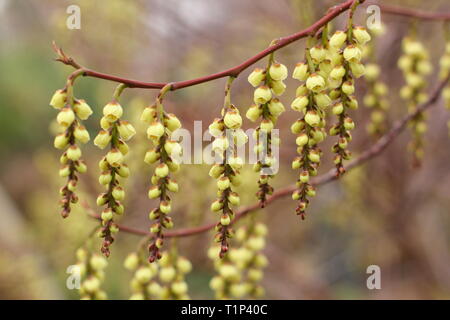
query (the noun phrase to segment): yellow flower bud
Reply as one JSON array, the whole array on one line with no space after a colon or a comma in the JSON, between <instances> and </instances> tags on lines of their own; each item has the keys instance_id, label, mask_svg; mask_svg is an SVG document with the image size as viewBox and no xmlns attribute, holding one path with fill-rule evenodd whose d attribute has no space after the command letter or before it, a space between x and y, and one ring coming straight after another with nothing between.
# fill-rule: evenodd
<instances>
[{"instance_id":1,"label":"yellow flower bud","mask_svg":"<svg viewBox=\"0 0 450 320\"><path fill-rule=\"evenodd\" d=\"M278 63L274 63L270 65L269 72L270 76L273 80L278 81L283 80L287 78L288 72L288 71L285 65Z\"/></svg>"},{"instance_id":2,"label":"yellow flower bud","mask_svg":"<svg viewBox=\"0 0 450 320\"><path fill-rule=\"evenodd\" d=\"M171 157L177 157L181 155L182 153L182 148L180 144L178 142L169 140L164 144L164 148L167 154Z\"/></svg>"},{"instance_id":3,"label":"yellow flower bud","mask_svg":"<svg viewBox=\"0 0 450 320\"><path fill-rule=\"evenodd\" d=\"M271 132L274 127L273 121L265 119L261 122L260 127L261 131L266 132Z\"/></svg>"},{"instance_id":4,"label":"yellow flower bud","mask_svg":"<svg viewBox=\"0 0 450 320\"><path fill-rule=\"evenodd\" d=\"M224 166L219 164L214 164L211 168L209 172L209 175L214 178L217 179L224 171Z\"/></svg>"},{"instance_id":5,"label":"yellow flower bud","mask_svg":"<svg viewBox=\"0 0 450 320\"><path fill-rule=\"evenodd\" d=\"M107 162L113 167L117 167L122 164L123 159L123 155L117 148L113 148L107 153L106 158Z\"/></svg>"},{"instance_id":6,"label":"yellow flower bud","mask_svg":"<svg viewBox=\"0 0 450 320\"><path fill-rule=\"evenodd\" d=\"M239 272L237 268L233 265L229 264L224 264L218 269L219 273L223 278L231 280L232 279L238 279L239 277Z\"/></svg>"},{"instance_id":7,"label":"yellow flower bud","mask_svg":"<svg viewBox=\"0 0 450 320\"><path fill-rule=\"evenodd\" d=\"M152 164L156 162L160 157L160 155L157 151L156 153L156 149L153 148L146 152L144 160L147 164Z\"/></svg>"},{"instance_id":8,"label":"yellow flower bud","mask_svg":"<svg viewBox=\"0 0 450 320\"><path fill-rule=\"evenodd\" d=\"M69 139L66 135L65 133L61 133L56 136L54 140L54 147L58 149L64 149L67 145L69 141Z\"/></svg>"},{"instance_id":9,"label":"yellow flower bud","mask_svg":"<svg viewBox=\"0 0 450 320\"><path fill-rule=\"evenodd\" d=\"M81 155L81 151L79 147L75 145L72 145L68 148L67 153L67 158L73 161L76 161L80 159Z\"/></svg>"},{"instance_id":10,"label":"yellow flower bud","mask_svg":"<svg viewBox=\"0 0 450 320\"><path fill-rule=\"evenodd\" d=\"M101 130L98 134L94 140L94 144L100 148L100 149L104 149L110 142L111 140L111 136L109 132L104 130Z\"/></svg>"},{"instance_id":11,"label":"yellow flower bud","mask_svg":"<svg viewBox=\"0 0 450 320\"><path fill-rule=\"evenodd\" d=\"M111 171L104 171L99 177L99 183L102 185L108 185L112 180L112 176L110 172Z\"/></svg>"},{"instance_id":12,"label":"yellow flower bud","mask_svg":"<svg viewBox=\"0 0 450 320\"><path fill-rule=\"evenodd\" d=\"M241 205L240 204L240 198L237 193L233 192L228 196L228 200L232 205L237 206Z\"/></svg>"},{"instance_id":13,"label":"yellow flower bud","mask_svg":"<svg viewBox=\"0 0 450 320\"><path fill-rule=\"evenodd\" d=\"M223 279L217 276L211 279L209 285L211 289L215 291L220 291L224 289L225 283Z\"/></svg>"},{"instance_id":14,"label":"yellow flower bud","mask_svg":"<svg viewBox=\"0 0 450 320\"><path fill-rule=\"evenodd\" d=\"M162 282L166 282L167 283L172 282L176 275L176 270L172 267L164 267L163 269L162 267L159 273L159 277Z\"/></svg>"},{"instance_id":15,"label":"yellow flower bud","mask_svg":"<svg viewBox=\"0 0 450 320\"><path fill-rule=\"evenodd\" d=\"M50 102L50 106L51 106L56 109L60 109L64 107L66 103L67 99L67 91L62 89L58 89L53 95Z\"/></svg>"},{"instance_id":16,"label":"yellow flower bud","mask_svg":"<svg viewBox=\"0 0 450 320\"><path fill-rule=\"evenodd\" d=\"M319 45L312 47L309 51L311 57L315 63L319 63L326 58L326 56L327 50L320 45Z\"/></svg>"},{"instance_id":17,"label":"yellow flower bud","mask_svg":"<svg viewBox=\"0 0 450 320\"><path fill-rule=\"evenodd\" d=\"M125 197L125 192L123 188L119 186L115 186L112 191L112 195L115 200L119 201L123 201Z\"/></svg>"},{"instance_id":18,"label":"yellow flower bud","mask_svg":"<svg viewBox=\"0 0 450 320\"><path fill-rule=\"evenodd\" d=\"M113 212L111 208L107 208L102 211L101 217L103 221L108 221L113 219Z\"/></svg>"},{"instance_id":19,"label":"yellow flower bud","mask_svg":"<svg viewBox=\"0 0 450 320\"><path fill-rule=\"evenodd\" d=\"M100 281L99 279L94 277L90 277L84 281L82 285L82 289L86 291L86 292L93 293L99 290L100 286Z\"/></svg>"},{"instance_id":20,"label":"yellow flower bud","mask_svg":"<svg viewBox=\"0 0 450 320\"><path fill-rule=\"evenodd\" d=\"M377 79L378 78L380 73L380 69L378 65L371 63L372 64L367 64L365 67L366 71L365 75L366 77L369 81L373 81Z\"/></svg>"},{"instance_id":21,"label":"yellow flower bud","mask_svg":"<svg viewBox=\"0 0 450 320\"><path fill-rule=\"evenodd\" d=\"M125 141L127 141L133 137L136 133L136 131L129 121L120 121L119 125L118 126L118 131L121 138Z\"/></svg>"},{"instance_id":22,"label":"yellow flower bud","mask_svg":"<svg viewBox=\"0 0 450 320\"><path fill-rule=\"evenodd\" d=\"M349 81L344 82L342 85L342 90L347 96L351 95L355 92L355 88L353 83L354 82L349 80Z\"/></svg>"},{"instance_id":23,"label":"yellow flower bud","mask_svg":"<svg viewBox=\"0 0 450 320\"><path fill-rule=\"evenodd\" d=\"M150 199L154 199L159 197L161 195L161 191L158 186L153 186L149 188L148 196Z\"/></svg>"},{"instance_id":24,"label":"yellow flower bud","mask_svg":"<svg viewBox=\"0 0 450 320\"><path fill-rule=\"evenodd\" d=\"M170 171L170 172L174 172L174 173L179 171L180 170L180 166L179 164L172 161L168 161L167 164Z\"/></svg>"},{"instance_id":25,"label":"yellow flower bud","mask_svg":"<svg viewBox=\"0 0 450 320\"><path fill-rule=\"evenodd\" d=\"M350 62L350 66L352 74L357 78L358 78L364 75L365 73L365 68L363 64L359 62Z\"/></svg>"},{"instance_id":26,"label":"yellow flower bud","mask_svg":"<svg viewBox=\"0 0 450 320\"><path fill-rule=\"evenodd\" d=\"M246 144L248 140L248 138L245 132L241 129L238 129L233 132L233 140L237 147L240 147Z\"/></svg>"},{"instance_id":27,"label":"yellow flower bud","mask_svg":"<svg viewBox=\"0 0 450 320\"><path fill-rule=\"evenodd\" d=\"M308 106L309 102L308 96L304 95L306 96L300 96L295 99L294 100L291 105L291 108L296 111L301 112L303 112L307 106Z\"/></svg>"},{"instance_id":28,"label":"yellow flower bud","mask_svg":"<svg viewBox=\"0 0 450 320\"><path fill-rule=\"evenodd\" d=\"M334 48L339 48L343 45L347 38L347 36L346 32L338 30L331 36L329 41L329 45Z\"/></svg>"},{"instance_id":29,"label":"yellow flower bud","mask_svg":"<svg viewBox=\"0 0 450 320\"><path fill-rule=\"evenodd\" d=\"M252 236L254 237L250 237L247 241L247 242L246 246L249 247L247 248L253 251L258 251L262 250L265 246L265 239L262 237L258 237Z\"/></svg>"},{"instance_id":30,"label":"yellow flower bud","mask_svg":"<svg viewBox=\"0 0 450 320\"><path fill-rule=\"evenodd\" d=\"M127 144L123 141L122 140L118 140L117 145L117 147L122 154L125 155L129 152L129 148Z\"/></svg>"},{"instance_id":31,"label":"yellow flower bud","mask_svg":"<svg viewBox=\"0 0 450 320\"><path fill-rule=\"evenodd\" d=\"M243 159L239 157L235 156L232 156L228 158L228 163L235 171L241 169L243 167L244 163Z\"/></svg>"},{"instance_id":32,"label":"yellow flower bud","mask_svg":"<svg viewBox=\"0 0 450 320\"><path fill-rule=\"evenodd\" d=\"M325 87L325 81L322 76L321 76L317 74L311 74L306 81L306 85L308 89L314 92L318 92L322 91Z\"/></svg>"},{"instance_id":33,"label":"yellow flower bud","mask_svg":"<svg viewBox=\"0 0 450 320\"><path fill-rule=\"evenodd\" d=\"M179 187L177 182L175 180L169 179L167 186L167 189L172 192L177 192L179 191Z\"/></svg>"},{"instance_id":34,"label":"yellow flower bud","mask_svg":"<svg viewBox=\"0 0 450 320\"><path fill-rule=\"evenodd\" d=\"M108 264L107 260L103 257L97 254L94 254L90 259L90 264L92 268L93 269L97 271L102 270L106 268Z\"/></svg>"},{"instance_id":35,"label":"yellow flower bud","mask_svg":"<svg viewBox=\"0 0 450 320\"><path fill-rule=\"evenodd\" d=\"M356 110L358 107L358 102L355 96L349 96L348 99L347 103L347 107L349 107L351 109Z\"/></svg>"},{"instance_id":36,"label":"yellow flower bud","mask_svg":"<svg viewBox=\"0 0 450 320\"><path fill-rule=\"evenodd\" d=\"M431 73L433 68L431 64L428 60L422 60L418 62L416 68L417 68L417 72L422 75L427 75Z\"/></svg>"},{"instance_id":37,"label":"yellow flower bud","mask_svg":"<svg viewBox=\"0 0 450 320\"><path fill-rule=\"evenodd\" d=\"M120 104L116 101L112 101L105 106L103 110L103 114L106 118L108 121L113 122L117 121L123 114L123 110Z\"/></svg>"},{"instance_id":38,"label":"yellow flower bud","mask_svg":"<svg viewBox=\"0 0 450 320\"><path fill-rule=\"evenodd\" d=\"M192 265L190 261L183 257L179 257L176 264L177 268L180 273L185 274L189 273L192 269Z\"/></svg>"},{"instance_id":39,"label":"yellow flower bud","mask_svg":"<svg viewBox=\"0 0 450 320\"><path fill-rule=\"evenodd\" d=\"M148 283L151 279L152 279L153 275L152 271L147 267L143 267L143 266L136 271L135 276L136 279L139 283L144 284Z\"/></svg>"},{"instance_id":40,"label":"yellow flower bud","mask_svg":"<svg viewBox=\"0 0 450 320\"><path fill-rule=\"evenodd\" d=\"M147 135L149 139L153 138L158 139L165 134L165 129L162 123L158 121L155 121L151 123L147 130Z\"/></svg>"},{"instance_id":41,"label":"yellow flower bud","mask_svg":"<svg viewBox=\"0 0 450 320\"><path fill-rule=\"evenodd\" d=\"M150 124L156 120L157 113L157 109L156 105L151 105L153 106L148 106L145 108L144 109L140 117L140 120L148 124Z\"/></svg>"},{"instance_id":42,"label":"yellow flower bud","mask_svg":"<svg viewBox=\"0 0 450 320\"><path fill-rule=\"evenodd\" d=\"M90 136L89 133L84 126L80 125L75 128L74 133L75 138L82 143L86 143L90 140Z\"/></svg>"},{"instance_id":43,"label":"yellow flower bud","mask_svg":"<svg viewBox=\"0 0 450 320\"><path fill-rule=\"evenodd\" d=\"M328 107L331 103L332 101L330 97L325 93L319 93L315 95L314 94L314 99L318 107L324 109Z\"/></svg>"},{"instance_id":44,"label":"yellow flower bud","mask_svg":"<svg viewBox=\"0 0 450 320\"><path fill-rule=\"evenodd\" d=\"M254 122L260 117L262 113L262 109L256 105L253 104L247 111L246 113L246 117L253 122Z\"/></svg>"},{"instance_id":45,"label":"yellow flower bud","mask_svg":"<svg viewBox=\"0 0 450 320\"><path fill-rule=\"evenodd\" d=\"M341 102L337 102L339 103L334 104L332 108L332 110L333 114L338 115L342 114L344 110L344 107L342 103Z\"/></svg>"},{"instance_id":46,"label":"yellow flower bud","mask_svg":"<svg viewBox=\"0 0 450 320\"><path fill-rule=\"evenodd\" d=\"M308 65L306 63L302 62L298 63L297 63L292 76L293 78L301 81L305 81L309 75L308 69Z\"/></svg>"},{"instance_id":47,"label":"yellow flower bud","mask_svg":"<svg viewBox=\"0 0 450 320\"><path fill-rule=\"evenodd\" d=\"M361 49L354 45L349 45L344 49L343 54L344 59L350 62L358 62L361 60L362 54Z\"/></svg>"},{"instance_id":48,"label":"yellow flower bud","mask_svg":"<svg viewBox=\"0 0 450 320\"><path fill-rule=\"evenodd\" d=\"M306 123L313 127L315 127L319 125L321 121L321 119L319 115L318 115L316 111L311 110L306 113L305 118Z\"/></svg>"},{"instance_id":49,"label":"yellow flower bud","mask_svg":"<svg viewBox=\"0 0 450 320\"><path fill-rule=\"evenodd\" d=\"M283 94L285 92L286 88L286 86L282 80L278 80L280 81L272 81L271 84L271 88L274 94L279 96Z\"/></svg>"},{"instance_id":50,"label":"yellow flower bud","mask_svg":"<svg viewBox=\"0 0 450 320\"><path fill-rule=\"evenodd\" d=\"M167 128L172 132L173 132L178 129L182 126L180 121L173 113L169 114L164 118L164 122Z\"/></svg>"},{"instance_id":51,"label":"yellow flower bud","mask_svg":"<svg viewBox=\"0 0 450 320\"><path fill-rule=\"evenodd\" d=\"M127 165L123 164L116 168L116 171L120 177L125 178L129 177L130 171Z\"/></svg>"},{"instance_id":52,"label":"yellow flower bud","mask_svg":"<svg viewBox=\"0 0 450 320\"><path fill-rule=\"evenodd\" d=\"M221 211L223 207L223 203L221 201L217 200L215 200L211 205L211 211L216 212Z\"/></svg>"},{"instance_id":53,"label":"yellow flower bud","mask_svg":"<svg viewBox=\"0 0 450 320\"><path fill-rule=\"evenodd\" d=\"M307 144L309 139L307 134L305 133L303 133L299 135L296 139L296 144L299 146L303 146Z\"/></svg>"},{"instance_id":54,"label":"yellow flower bud","mask_svg":"<svg viewBox=\"0 0 450 320\"><path fill-rule=\"evenodd\" d=\"M72 109L67 107L65 107L61 109L57 116L57 120L58 124L64 127L68 127L72 124L75 119L75 115Z\"/></svg>"},{"instance_id":55,"label":"yellow flower bud","mask_svg":"<svg viewBox=\"0 0 450 320\"><path fill-rule=\"evenodd\" d=\"M223 214L221 217L220 221L221 225L226 226L227 226L231 223L231 219L229 215L227 214Z\"/></svg>"},{"instance_id":56,"label":"yellow flower bud","mask_svg":"<svg viewBox=\"0 0 450 320\"><path fill-rule=\"evenodd\" d=\"M81 99L77 100L76 100L73 107L76 114L81 120L85 120L89 118L89 117L93 112L89 105L87 104L85 100Z\"/></svg>"},{"instance_id":57,"label":"yellow flower bud","mask_svg":"<svg viewBox=\"0 0 450 320\"><path fill-rule=\"evenodd\" d=\"M100 125L103 130L108 130L112 126L110 121L109 121L107 117L103 116L100 121Z\"/></svg>"},{"instance_id":58,"label":"yellow flower bud","mask_svg":"<svg viewBox=\"0 0 450 320\"><path fill-rule=\"evenodd\" d=\"M291 132L294 134L299 134L302 130L303 129L305 124L304 121L300 120L298 120L292 124L291 127Z\"/></svg>"},{"instance_id":59,"label":"yellow flower bud","mask_svg":"<svg viewBox=\"0 0 450 320\"><path fill-rule=\"evenodd\" d=\"M155 170L155 174L159 177L162 178L166 177L169 173L169 169L167 165L168 164L162 163L158 165Z\"/></svg>"},{"instance_id":60,"label":"yellow flower bud","mask_svg":"<svg viewBox=\"0 0 450 320\"><path fill-rule=\"evenodd\" d=\"M271 100L272 96L271 90L266 86L259 86L254 92L254 102L257 104L264 104Z\"/></svg>"},{"instance_id":61,"label":"yellow flower bud","mask_svg":"<svg viewBox=\"0 0 450 320\"><path fill-rule=\"evenodd\" d=\"M353 28L353 36L358 43L358 44L363 45L367 43L367 42L371 40L371 36L370 35L364 27L358 26Z\"/></svg>"},{"instance_id":62,"label":"yellow flower bud","mask_svg":"<svg viewBox=\"0 0 450 320\"><path fill-rule=\"evenodd\" d=\"M268 106L269 110L269 111L272 115L277 117L282 113L285 111L284 105L282 104L278 98L275 98L271 100Z\"/></svg>"},{"instance_id":63,"label":"yellow flower bud","mask_svg":"<svg viewBox=\"0 0 450 320\"><path fill-rule=\"evenodd\" d=\"M241 127L242 123L242 119L237 110L233 110L226 112L226 113L224 117L224 123L226 126L227 127L231 129L237 129Z\"/></svg>"},{"instance_id":64,"label":"yellow flower bud","mask_svg":"<svg viewBox=\"0 0 450 320\"><path fill-rule=\"evenodd\" d=\"M212 148L215 151L225 151L229 146L229 142L226 136L222 136L222 137L217 138L213 141Z\"/></svg>"},{"instance_id":65,"label":"yellow flower bud","mask_svg":"<svg viewBox=\"0 0 450 320\"><path fill-rule=\"evenodd\" d=\"M222 191L228 189L230 186L230 181L228 177L224 176L225 177L221 177L217 182L217 185L218 189Z\"/></svg>"},{"instance_id":66,"label":"yellow flower bud","mask_svg":"<svg viewBox=\"0 0 450 320\"><path fill-rule=\"evenodd\" d=\"M162 201L160 204L159 208L162 213L167 214L171 212L171 202L169 201Z\"/></svg>"},{"instance_id":67,"label":"yellow flower bud","mask_svg":"<svg viewBox=\"0 0 450 320\"><path fill-rule=\"evenodd\" d=\"M338 80L343 78L346 72L345 68L341 65L337 65L339 66L335 66L331 71L329 76L334 79Z\"/></svg>"},{"instance_id":68,"label":"yellow flower bud","mask_svg":"<svg viewBox=\"0 0 450 320\"><path fill-rule=\"evenodd\" d=\"M346 117L344 120L344 128L347 130L353 130L355 127L355 123L353 121L350 117Z\"/></svg>"},{"instance_id":69,"label":"yellow flower bud","mask_svg":"<svg viewBox=\"0 0 450 320\"><path fill-rule=\"evenodd\" d=\"M250 74L248 77L248 81L253 87L257 87L265 78L265 72L263 69L259 68L255 68Z\"/></svg>"},{"instance_id":70,"label":"yellow flower bud","mask_svg":"<svg viewBox=\"0 0 450 320\"><path fill-rule=\"evenodd\" d=\"M176 281L178 282L174 282L171 286L172 291L177 295L180 296L184 294L188 291L188 287L186 283L187 282L181 281Z\"/></svg>"}]
</instances>

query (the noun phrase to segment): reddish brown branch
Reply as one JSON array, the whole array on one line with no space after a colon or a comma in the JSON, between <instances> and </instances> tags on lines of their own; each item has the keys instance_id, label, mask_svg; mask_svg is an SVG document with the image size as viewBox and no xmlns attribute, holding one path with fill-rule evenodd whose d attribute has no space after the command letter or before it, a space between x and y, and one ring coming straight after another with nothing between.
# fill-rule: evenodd
<instances>
[{"instance_id":1,"label":"reddish brown branch","mask_svg":"<svg viewBox=\"0 0 450 320\"><path fill-rule=\"evenodd\" d=\"M202 77L184 81L172 82L171 91L191 86L230 76L237 77L243 71L255 63L273 52L309 35L313 35L323 26L343 12L349 9L356 0L348 0L329 9L325 15L308 28L294 34L276 40L274 44L238 65L232 68L216 73ZM86 68L76 63L74 59L65 55L62 49L58 47L53 42L53 47L58 56L56 60L75 68L83 70L83 75L126 84L130 88L162 89L167 83L162 83L144 82L120 77L99 72ZM359 0L360 4L366 0Z\"/></svg>"},{"instance_id":2,"label":"reddish brown branch","mask_svg":"<svg viewBox=\"0 0 450 320\"><path fill-rule=\"evenodd\" d=\"M420 19L423 20L440 20L445 21L450 20L450 13L442 12L435 12L437 13L423 11L414 9L399 7L388 5L378 5L383 13L401 16Z\"/></svg>"},{"instance_id":3,"label":"reddish brown branch","mask_svg":"<svg viewBox=\"0 0 450 320\"><path fill-rule=\"evenodd\" d=\"M373 145L358 156L346 166L347 171L360 165L382 153L406 127L409 121L422 112L434 105L449 80L450 76L441 81L428 100L417 108L414 112L407 115L403 118L394 123L393 127ZM165 237L182 237L189 236L205 232L214 228L217 223L212 223L190 228L185 228L165 233ZM294 184L275 192L272 196L267 199L266 204L268 205L281 198L291 195L296 188ZM316 186L328 183L337 179L335 168L324 174L317 177L312 180L312 184ZM232 222L233 224L250 212L260 209L259 202L242 208L236 213L236 217ZM119 230L138 235L150 235L145 231L123 226L119 226ZM100 219L99 215L94 212L85 202L83 206L93 218Z\"/></svg>"}]
</instances>

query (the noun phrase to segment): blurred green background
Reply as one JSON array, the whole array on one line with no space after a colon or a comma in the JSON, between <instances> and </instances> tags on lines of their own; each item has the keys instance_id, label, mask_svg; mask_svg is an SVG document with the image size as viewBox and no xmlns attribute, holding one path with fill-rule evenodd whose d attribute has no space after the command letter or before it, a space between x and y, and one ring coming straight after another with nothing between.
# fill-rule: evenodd
<instances>
[{"instance_id":1,"label":"blurred green background","mask_svg":"<svg viewBox=\"0 0 450 320\"><path fill-rule=\"evenodd\" d=\"M71 69L55 61L51 45L53 39L82 65L97 70L126 77L159 82L183 80L223 70L239 63L266 47L272 39L293 33L308 26L336 1L300 0L217 1L197 0L170 1L82 0L0 0L0 257L0 299L77 299L77 292L66 289L66 268L75 262L74 252L97 224L78 206L67 220L59 216L58 189L64 183L57 173L59 152L53 148L51 124L57 113L47 105L53 92L63 86ZM430 129L426 138L426 157L421 169L412 169L406 147L410 135L406 132L379 157L344 176L343 180L320 187L305 221L301 221L294 213L295 203L287 197L256 213L270 227L268 245L265 251L270 263L263 281L269 299L311 299L450 298L450 217L450 152L446 121L449 117L440 102L429 114ZM140 161L146 146L145 129L136 121L142 108L153 101L156 91L132 89L125 91L122 102L128 118L140 129L131 143L132 154L128 161L135 175L127 182L128 198L122 224L142 228L148 225L147 212L152 205L145 195L151 169ZM186 165L177 177L183 191L174 197L176 227L200 225L216 218L209 212L209 204L215 197L214 180L208 177L208 165ZM170 93L164 103L168 110L177 114L186 128L193 128L193 120L202 120L204 129L218 115L223 98L224 79ZM409 18L381 15L387 32L377 40L377 59L383 70L382 79L389 83L390 122L408 112L397 94L403 82L400 70L396 67L402 37L408 32ZM179 241L180 251L193 262L194 270L187 278L192 298L212 298L213 294L207 285L214 271L205 253L213 237L212 232ZM128 282L131 276L121 267L124 256L135 248L140 238L120 232L112 249L105 285L111 299L129 298ZM86 99L95 113L86 123L92 138L99 129L100 110L111 98L115 84L97 79L82 78L77 81L74 91L77 97ZM278 188L295 183L289 162L295 157L295 140L288 129L295 114L290 109L280 119L282 146L280 153L281 169L273 184ZM103 153L90 144L82 150L90 169L82 178L82 197L95 208L95 198L101 189L95 180L98 173L97 162ZM418 22L419 36L429 49L435 69L444 48L442 24L434 22ZM375 141L364 130L370 113L362 106L355 114L357 126L351 148L356 155ZM234 82L232 94L234 103L243 111L251 104L253 91L247 81L248 69ZM291 70L303 57L304 41L299 41L279 51L275 57ZM417 1L384 1L431 11L450 10L447 0ZM248 167L244 172L245 182L241 188L243 204L253 203L257 177ZM382 290L368 290L366 268L372 264L380 266L382 274ZM81 30L70 30L66 28L67 6L77 4L81 9ZM290 79L282 101L288 107L295 94L296 82ZM325 173L332 165L328 154L320 171ZM365 8L359 10L357 22L364 24ZM436 71L429 77L430 88L437 83ZM362 98L365 88L363 81L358 84L358 96ZM343 26L343 17L336 20L335 27ZM328 151L331 145L329 140L322 149ZM253 125L244 121L245 129Z\"/></svg>"}]
</instances>

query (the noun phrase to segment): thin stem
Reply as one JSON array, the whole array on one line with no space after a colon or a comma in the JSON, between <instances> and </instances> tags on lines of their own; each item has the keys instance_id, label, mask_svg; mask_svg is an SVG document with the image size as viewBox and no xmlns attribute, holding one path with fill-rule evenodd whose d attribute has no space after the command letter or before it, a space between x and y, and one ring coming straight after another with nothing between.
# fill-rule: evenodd
<instances>
[{"instance_id":1,"label":"thin stem","mask_svg":"<svg viewBox=\"0 0 450 320\"><path fill-rule=\"evenodd\" d=\"M329 9L326 15L325 15L309 27L301 31L285 37L273 41L269 47L238 65L232 68L216 73L202 77L178 82L173 82L170 89L173 91L183 88L188 87L207 82L217 79L231 76L236 77L243 71L260 60L272 53L298 40L308 36L313 35L322 27L337 16L349 9L357 0L348 0ZM167 83L144 82L120 77L99 72L86 68L77 63L73 58L66 56L63 50L53 43L54 51L59 55L56 60L73 67L77 69L81 69L84 76L92 77L126 84L131 88L156 89L160 89L167 85ZM364 0L358 1L363 2Z\"/></svg>"}]
</instances>

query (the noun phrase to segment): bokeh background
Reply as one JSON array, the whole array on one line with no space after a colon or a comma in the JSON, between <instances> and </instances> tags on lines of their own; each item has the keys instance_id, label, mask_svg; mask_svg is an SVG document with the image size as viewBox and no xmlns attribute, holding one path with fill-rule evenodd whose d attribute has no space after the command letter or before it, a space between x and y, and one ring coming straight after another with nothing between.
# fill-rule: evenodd
<instances>
[{"instance_id":1,"label":"bokeh background","mask_svg":"<svg viewBox=\"0 0 450 320\"><path fill-rule=\"evenodd\" d=\"M237 64L266 47L272 39L293 33L308 26L337 1L299 0L217 1L195 0L107 0L0 0L0 299L77 299L77 293L66 288L66 268L75 262L75 252L97 224L79 205L65 221L59 216L58 189L64 183L57 173L59 152L53 149L52 122L57 113L47 105L55 89L63 87L70 68L52 60L55 56L50 46L53 39L81 64L100 71L148 81L177 81L216 72ZM429 113L430 129L426 136L426 159L420 169L413 169L406 146L410 136L406 131L379 157L345 175L340 181L321 186L304 222L294 214L295 204L289 197L255 213L270 229L265 252L270 262L263 281L269 299L381 299L450 298L450 196L450 150L446 122L449 116L440 100ZM122 100L128 118L138 127L139 133L131 142L132 153L128 160L134 173L127 183L126 213L120 224L145 229L149 224L146 212L153 204L145 197L151 169L140 160L147 146L143 128L137 120L140 111L155 98L156 90L125 90ZM215 197L214 180L208 177L208 165L185 165L178 176L182 191L174 197L175 210L173 216L177 227L199 225L216 219L209 211L209 204ZM387 32L377 39L376 58L382 68L382 79L389 83L390 123L407 113L407 108L397 94L404 81L396 62L401 53L401 38L407 34L411 19L381 15ZM204 129L217 116L223 101L224 79L170 93L164 103L168 110L177 114L186 128L192 128L194 120L202 120ZM181 252L193 262L194 270L187 278L192 298L212 298L213 294L208 285L213 269L206 253L213 236L211 232L177 242ZM121 267L126 254L134 249L140 240L138 236L120 232L113 247L104 287L112 299L129 298L128 282L132 276ZM75 92L78 97L86 99L96 112L86 123L92 138L99 127L101 109L111 98L115 84L97 79L83 78L76 82ZM289 130L294 114L289 109L280 119L282 145L280 173L274 181L276 189L295 183L289 162L295 157L295 141ZM101 188L97 181L97 162L103 153L90 144L83 151L90 169L82 178L81 196L95 208L95 199ZM444 48L442 23L418 21L418 34L430 52L435 71ZM354 113L357 125L351 148L356 155L375 141L365 130L370 113L364 106ZM234 103L244 111L251 103L253 90L246 80L248 69L234 82L232 94ZM290 68L303 59L304 40L278 51L276 58ZM447 0L415 1L385 1L385 2L432 11L450 10ZM244 170L245 183L241 188L243 204L253 203L257 177L250 167ZM81 30L69 30L66 26L66 7L75 3L81 7ZM382 290L368 290L366 268L373 264L380 266L382 274ZM281 99L287 107L295 95L296 81L288 80L288 89ZM328 155L320 171L325 172L333 165ZM358 97L366 91L364 81L358 81ZM430 88L437 84L437 70L429 78ZM356 21L365 23L364 9L360 9ZM334 22L335 27L343 26L344 21L342 17ZM252 124L245 120L244 127L249 128ZM328 141L322 149L329 151Z\"/></svg>"}]
</instances>

